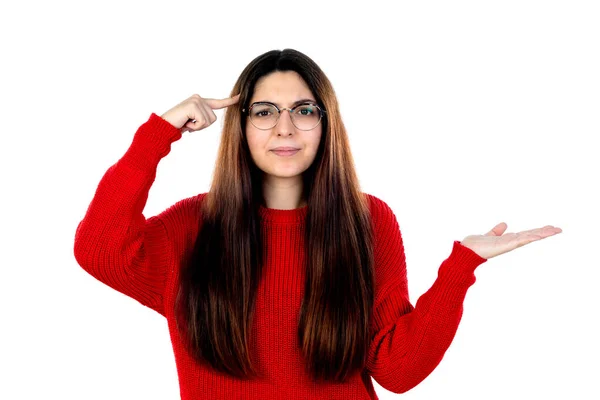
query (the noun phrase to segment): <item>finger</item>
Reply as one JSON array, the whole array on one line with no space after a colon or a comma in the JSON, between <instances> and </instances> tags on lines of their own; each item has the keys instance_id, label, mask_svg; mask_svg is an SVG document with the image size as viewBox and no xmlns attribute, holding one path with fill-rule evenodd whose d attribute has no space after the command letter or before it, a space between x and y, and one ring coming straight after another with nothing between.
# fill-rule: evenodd
<instances>
[{"instance_id":1,"label":"finger","mask_svg":"<svg viewBox=\"0 0 600 400\"><path fill-rule=\"evenodd\" d=\"M200 111L202 112L203 118L206 126L208 126L212 123L209 116L208 110L206 110L206 107L200 107Z\"/></svg>"},{"instance_id":2,"label":"finger","mask_svg":"<svg viewBox=\"0 0 600 400\"><path fill-rule=\"evenodd\" d=\"M200 130L209 126L211 123L206 110L204 106L195 107L194 112L195 119L194 119L190 122L193 123L193 130Z\"/></svg>"},{"instance_id":3,"label":"finger","mask_svg":"<svg viewBox=\"0 0 600 400\"><path fill-rule=\"evenodd\" d=\"M191 131L197 130L196 124L196 120L190 120L183 126L182 131L182 133L189 132L193 132Z\"/></svg>"},{"instance_id":4,"label":"finger","mask_svg":"<svg viewBox=\"0 0 600 400\"><path fill-rule=\"evenodd\" d=\"M507 224L503 222L502 222L498 224L493 228L483 236L500 236L504 233L507 228Z\"/></svg>"},{"instance_id":5,"label":"finger","mask_svg":"<svg viewBox=\"0 0 600 400\"><path fill-rule=\"evenodd\" d=\"M549 225L542 227L524 231L517 233L520 235L538 235L544 237L554 235L554 234L562 232L563 231L559 228L554 227L550 225Z\"/></svg>"},{"instance_id":6,"label":"finger","mask_svg":"<svg viewBox=\"0 0 600 400\"><path fill-rule=\"evenodd\" d=\"M215 113L213 111L207 104L203 104L203 109L204 113L206 116L209 123L209 125L211 125L216 121L217 117Z\"/></svg>"},{"instance_id":7,"label":"finger","mask_svg":"<svg viewBox=\"0 0 600 400\"><path fill-rule=\"evenodd\" d=\"M535 234L531 234L527 235L520 235L518 238L518 247L520 247L533 242L536 241L543 239L545 237Z\"/></svg>"},{"instance_id":8,"label":"finger","mask_svg":"<svg viewBox=\"0 0 600 400\"><path fill-rule=\"evenodd\" d=\"M229 98L223 99L218 99L206 98L204 99L207 104L212 108L210 109L220 109L237 103L239 99L240 95L241 94L238 94L234 96Z\"/></svg>"},{"instance_id":9,"label":"finger","mask_svg":"<svg viewBox=\"0 0 600 400\"><path fill-rule=\"evenodd\" d=\"M562 232L562 229L548 225L542 228L539 228L535 234L540 236L540 238L543 238L555 235Z\"/></svg>"},{"instance_id":10,"label":"finger","mask_svg":"<svg viewBox=\"0 0 600 400\"><path fill-rule=\"evenodd\" d=\"M504 235L507 239L515 243L517 247L520 247L535 241L537 241L556 234L560 233L553 230L547 230L547 226L543 228L533 229L533 230ZM546 229L546 231L543 230Z\"/></svg>"}]
</instances>

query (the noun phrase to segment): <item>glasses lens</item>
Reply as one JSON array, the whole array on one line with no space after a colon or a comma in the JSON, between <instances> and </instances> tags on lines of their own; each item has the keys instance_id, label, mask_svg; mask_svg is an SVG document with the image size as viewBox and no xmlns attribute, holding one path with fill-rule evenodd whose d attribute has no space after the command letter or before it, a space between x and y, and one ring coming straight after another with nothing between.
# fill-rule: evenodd
<instances>
[{"instance_id":1,"label":"glasses lens","mask_svg":"<svg viewBox=\"0 0 600 400\"><path fill-rule=\"evenodd\" d=\"M295 125L298 129L305 130L309 130L315 127L319 123L320 119L320 111L318 107L314 105L307 104L305 105L299 105L294 111L292 115L292 119Z\"/></svg>"},{"instance_id":2,"label":"glasses lens","mask_svg":"<svg viewBox=\"0 0 600 400\"><path fill-rule=\"evenodd\" d=\"M252 122L257 128L262 129L269 129L275 126L278 118L278 111L273 105L265 104L255 104L252 108L250 113L250 117Z\"/></svg>"},{"instance_id":3,"label":"glasses lens","mask_svg":"<svg viewBox=\"0 0 600 400\"><path fill-rule=\"evenodd\" d=\"M300 130L310 130L317 126L321 118L320 110L316 105L306 104L297 106L291 116L293 124ZM264 130L273 128L277 123L279 115L277 108L275 106L268 104L255 104L252 108L249 115L252 123L256 127Z\"/></svg>"}]
</instances>

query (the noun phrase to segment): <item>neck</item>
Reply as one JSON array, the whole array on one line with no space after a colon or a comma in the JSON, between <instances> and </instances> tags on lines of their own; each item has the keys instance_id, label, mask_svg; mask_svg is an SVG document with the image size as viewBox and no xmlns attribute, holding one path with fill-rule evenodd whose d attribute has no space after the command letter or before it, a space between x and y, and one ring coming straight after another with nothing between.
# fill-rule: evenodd
<instances>
[{"instance_id":1,"label":"neck","mask_svg":"<svg viewBox=\"0 0 600 400\"><path fill-rule=\"evenodd\" d=\"M286 210L290 209L294 209L305 206L307 203L303 195L303 187L302 176L291 178L275 178L265 179L263 182L263 195L265 206L269 208Z\"/></svg>"}]
</instances>

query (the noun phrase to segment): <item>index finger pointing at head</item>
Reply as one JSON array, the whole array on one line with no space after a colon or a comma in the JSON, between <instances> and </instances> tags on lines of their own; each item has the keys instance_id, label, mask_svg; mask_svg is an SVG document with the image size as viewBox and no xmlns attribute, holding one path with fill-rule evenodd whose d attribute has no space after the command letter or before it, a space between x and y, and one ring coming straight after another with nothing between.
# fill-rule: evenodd
<instances>
[{"instance_id":1,"label":"index finger pointing at head","mask_svg":"<svg viewBox=\"0 0 600 400\"><path fill-rule=\"evenodd\" d=\"M229 98L221 99L216 99L206 98L204 99L207 104L212 108L210 109L220 109L237 103L239 99L240 95L241 94L238 94L234 96Z\"/></svg>"}]
</instances>

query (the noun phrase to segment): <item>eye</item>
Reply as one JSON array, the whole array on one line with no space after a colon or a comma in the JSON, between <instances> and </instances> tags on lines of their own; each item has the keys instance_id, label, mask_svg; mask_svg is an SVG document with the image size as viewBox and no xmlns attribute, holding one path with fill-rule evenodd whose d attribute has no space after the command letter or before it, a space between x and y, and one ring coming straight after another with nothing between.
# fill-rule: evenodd
<instances>
[{"instance_id":1,"label":"eye","mask_svg":"<svg viewBox=\"0 0 600 400\"><path fill-rule=\"evenodd\" d=\"M315 113L315 109L313 106L309 105L302 105L298 107L297 113L304 116L308 116Z\"/></svg>"},{"instance_id":2,"label":"eye","mask_svg":"<svg viewBox=\"0 0 600 400\"><path fill-rule=\"evenodd\" d=\"M261 105L256 105L253 110L252 115L253 117L260 118L268 117L271 115L273 115L276 111L273 106L266 104L259 104Z\"/></svg>"},{"instance_id":3,"label":"eye","mask_svg":"<svg viewBox=\"0 0 600 400\"><path fill-rule=\"evenodd\" d=\"M269 111L265 110L260 110L262 111L255 112L254 115L257 116L267 116L269 113Z\"/></svg>"}]
</instances>

